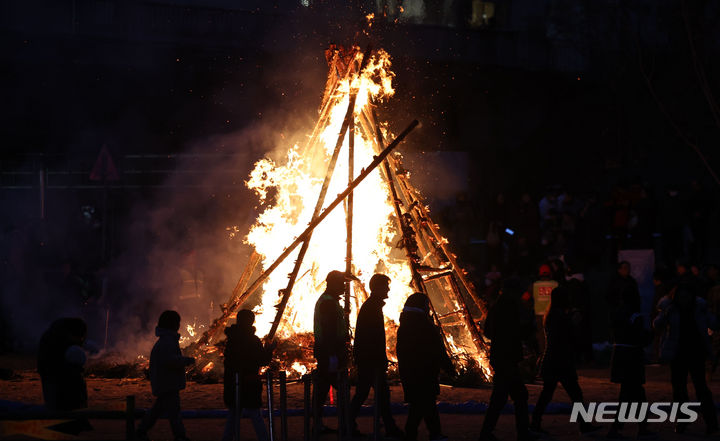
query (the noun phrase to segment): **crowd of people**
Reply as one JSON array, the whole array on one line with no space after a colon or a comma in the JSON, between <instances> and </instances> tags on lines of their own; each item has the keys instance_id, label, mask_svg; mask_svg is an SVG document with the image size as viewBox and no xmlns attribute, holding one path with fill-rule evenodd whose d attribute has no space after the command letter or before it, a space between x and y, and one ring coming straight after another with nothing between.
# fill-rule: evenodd
<instances>
[{"instance_id":1,"label":"crowd of people","mask_svg":"<svg viewBox=\"0 0 720 441\"><path fill-rule=\"evenodd\" d=\"M347 319L340 301L352 275L334 270L327 275L325 289L316 302L314 313L314 355L318 365L313 373L313 436L347 430L343 426L333 430L323 424L322 413L331 385L338 390L352 360L357 369L357 386L349 408L351 437L361 436L355 419L371 388L375 389L387 438L417 441L419 425L424 420L432 441L445 440L436 402L440 390L438 377L442 369L454 378L456 370L431 311L430 298L419 291L407 297L400 318L395 351L408 414L404 430L397 425L390 409L390 394L387 377L388 364L383 307L390 293L390 278L376 273L369 282L370 294L357 315L354 344L351 352ZM574 403L583 403L584 397L577 373L577 361L587 354L581 331L588 316L575 280L558 276L551 265L542 265L537 280L529 286L520 278L504 279L496 297L491 300L483 331L490 344L489 360L493 370L493 389L479 435L481 441L496 441L493 432L509 396L513 400L518 440L534 440L546 433L540 421L559 383ZM708 435L718 432L718 423L712 395L705 379L707 361L715 360L709 330L719 330L720 297L712 287L710 297L699 295L703 285L690 271L668 281L649 322L640 310L640 294L627 262L621 262L607 299L612 306L611 319L613 350L609 381L620 385L619 402L647 403L644 387L647 348L653 348L660 361L669 363L674 402L688 402L687 377L691 376ZM269 440L260 411L262 400L261 368L269 364L276 343L262 342L255 334L253 311L239 310L235 324L226 329L227 340L224 352L224 401L229 410L223 440L238 440L239 417L250 417L258 440ZM83 375L84 354L81 348L88 329L80 319L59 319L45 332L39 347L38 368L42 381L43 397L48 408L66 410L87 407L87 393ZM180 390L185 389L185 368L196 361L183 355L179 346L180 314L167 310L160 315L155 333L158 338L150 356L149 379L156 401L137 427L137 439L144 440L159 417L167 417L176 441L187 440L180 414ZM540 377L543 387L533 412L529 413L527 382ZM645 417L639 414L638 437L653 437ZM612 423L607 438L621 438L622 423ZM594 432L600 428L586 421L578 424L579 433ZM91 428L86 420L66 429L75 433ZM528 354L536 355L531 366L531 379L527 378ZM682 434L688 424L677 423L675 430Z\"/></svg>"},{"instance_id":2,"label":"crowd of people","mask_svg":"<svg viewBox=\"0 0 720 441\"><path fill-rule=\"evenodd\" d=\"M669 267L679 261L695 264L711 261L716 257L712 248L719 246L714 226L720 215L719 205L699 181L694 180L685 188L670 186L663 192L656 192L648 185L636 181L615 186L607 193L590 192L576 193L555 185L536 197L529 192L523 192L513 198L506 192L497 193L484 207L472 205L468 198L463 197L449 210L440 212L441 223L453 226L451 241L462 249L469 242L468 237L477 237L479 220L487 220L487 226L480 239L486 244L487 254L481 263L475 262L483 267L495 266L504 272L524 276L533 274L536 262L561 256L578 264L589 266L610 262L620 249L654 249L658 264ZM472 256L472 250L464 250L463 255Z\"/></svg>"}]
</instances>

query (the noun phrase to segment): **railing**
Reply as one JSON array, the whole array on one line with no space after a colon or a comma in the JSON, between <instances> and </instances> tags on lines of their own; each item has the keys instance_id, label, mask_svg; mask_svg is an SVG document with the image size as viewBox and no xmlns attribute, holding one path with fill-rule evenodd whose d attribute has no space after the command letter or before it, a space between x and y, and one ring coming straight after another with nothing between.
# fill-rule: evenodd
<instances>
[{"instance_id":1,"label":"railing","mask_svg":"<svg viewBox=\"0 0 720 441\"><path fill-rule=\"evenodd\" d=\"M131 441L135 439L135 420L143 416L144 412L135 408L135 396L126 396L126 407L124 411L116 410L81 410L67 411L41 410L0 412L0 420L13 421L57 420L74 420L78 419L99 420L125 420L125 439Z\"/></svg>"},{"instance_id":2,"label":"railing","mask_svg":"<svg viewBox=\"0 0 720 441\"><path fill-rule=\"evenodd\" d=\"M308 441L316 439L311 422L313 407L312 399L313 375L307 374L298 380L288 382L285 371L281 371L276 380L272 371L267 371L265 375L268 402L267 411L270 441L289 441L288 432L287 383L302 383L304 400L303 419L303 440ZM145 410L136 408L135 395L125 397L125 410L77 410L71 411L37 410L0 412L0 421L75 420L79 419L98 420L125 420L125 441L135 441L135 422L144 416ZM339 374L338 407L338 440L351 439L350 402L350 390L346 373ZM184 411L182 419L225 419L228 415L229 410L209 410L207 411ZM376 383L374 388L373 417L373 440L380 440L380 414L378 396L380 375L376 375ZM279 409L274 408L275 386L279 388ZM276 415L280 417L280 429L276 432L274 423Z\"/></svg>"}]
</instances>

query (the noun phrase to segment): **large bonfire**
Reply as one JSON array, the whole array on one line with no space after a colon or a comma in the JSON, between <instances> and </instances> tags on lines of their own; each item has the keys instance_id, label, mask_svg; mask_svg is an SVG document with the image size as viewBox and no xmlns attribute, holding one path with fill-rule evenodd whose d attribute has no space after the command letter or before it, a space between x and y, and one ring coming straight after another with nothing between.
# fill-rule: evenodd
<instances>
[{"instance_id":1,"label":"large bonfire","mask_svg":"<svg viewBox=\"0 0 720 441\"><path fill-rule=\"evenodd\" d=\"M331 99L333 104L314 151L310 152L296 145L289 149L285 164L277 164L265 158L257 163L247 184L263 200L272 188L275 192L275 201L260 214L246 239L262 257L262 264L265 269L306 227L312 218L317 196L321 190L328 162L333 153L349 102L351 89L357 89L356 113L369 106L371 99L379 101L392 96L390 61L387 52L381 51L372 57L363 73L347 82L341 82ZM379 170L375 170L354 192L355 221L353 225L353 272L366 287L371 276L379 270L392 278L392 290L385 309L388 319L397 322L404 301L412 292L410 267L403 253L397 251L395 245L398 239L389 189ZM336 209L315 230L285 312L286 318L278 333L280 337L289 337L297 333L312 332L315 301L324 286L324 279L329 271L345 269L346 249L346 210ZM262 302L258 307L257 327L260 334L266 335L275 316L279 290L285 289L288 274L292 271L294 260L286 259L272 274L263 286ZM329 196L341 193L347 186L348 154L340 154L328 191ZM356 129L355 138L355 163L364 165L371 162L375 153L373 139L367 139ZM350 137L346 136L341 150L347 152ZM351 319L352 324L357 310L353 304ZM362 293L354 292L353 297L362 299Z\"/></svg>"},{"instance_id":2,"label":"large bonfire","mask_svg":"<svg viewBox=\"0 0 720 441\"><path fill-rule=\"evenodd\" d=\"M313 231L305 251L294 252L277 264L278 257L302 234L317 214L317 202L325 181L327 193L323 208L348 187L348 183L385 148L382 140L392 138L387 125L377 122L375 107L394 95L390 56L383 49L373 53L333 47L326 52L330 70L318 121L306 144L291 146L282 160L263 159L257 162L246 184L255 192L264 208L244 240L256 251L225 313L191 349L197 354L218 353L210 347L222 327L252 293L244 290L257 262L266 276L257 289L259 299L253 302L258 335L270 335L306 348L310 345L315 301L324 288L327 272L345 269L350 254L350 270L360 281L350 284L349 323L354 326L357 311L368 294L365 290L372 275L379 271L391 277L391 291L384 310L389 337L388 352L394 359L393 336L405 299L415 291L425 290L433 301L435 321L441 324L447 347L458 363L466 368L475 367L486 377L491 375L477 323L482 317L485 308L447 247L447 241L437 234L437 226L431 222L418 193L409 183L409 175L400 165L401 156L396 153L386 159L385 168L377 167L352 192L352 201L332 211ZM281 363L290 373L303 373L314 364L307 356ZM287 290L288 275L294 273L295 278L285 302L280 299ZM207 361L199 366L208 370L214 366ZM351 247L347 243L349 222L351 226ZM348 109L352 109L352 123L348 125ZM348 222L348 212L354 213L354 220ZM348 127L347 137L341 134ZM334 152L337 163L332 164Z\"/></svg>"}]
</instances>

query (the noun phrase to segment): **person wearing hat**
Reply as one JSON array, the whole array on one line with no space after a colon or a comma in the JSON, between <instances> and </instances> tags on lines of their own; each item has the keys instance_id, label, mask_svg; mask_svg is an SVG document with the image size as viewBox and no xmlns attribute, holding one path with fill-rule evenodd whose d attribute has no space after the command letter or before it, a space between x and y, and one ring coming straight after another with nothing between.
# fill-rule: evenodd
<instances>
[{"instance_id":1,"label":"person wearing hat","mask_svg":"<svg viewBox=\"0 0 720 441\"><path fill-rule=\"evenodd\" d=\"M430 304L428 296L423 293L413 293L406 301L400 317L400 325L398 329L396 350L405 400L409 405L408 415L405 428L405 440L412 441L417 440L419 423L424 419L429 432L429 439L433 441L448 440L442 433L439 415L436 404L436 399L440 392L438 376L441 369L453 376L455 371L451 361L447 354L440 331L433 323L429 314Z\"/></svg>"},{"instance_id":2,"label":"person wearing hat","mask_svg":"<svg viewBox=\"0 0 720 441\"><path fill-rule=\"evenodd\" d=\"M326 288L315 304L314 313L314 356L317 362L317 367L315 373L315 381L313 402L314 414L317 418L314 422L316 434L335 432L322 425L322 410L331 385L338 389L338 373L347 367L348 356L346 347L349 338L344 311L339 301L345 290L345 282L352 278L339 271L331 271L326 278Z\"/></svg>"},{"instance_id":3,"label":"person wearing hat","mask_svg":"<svg viewBox=\"0 0 720 441\"><path fill-rule=\"evenodd\" d=\"M390 393L387 381L388 358L386 352L385 322L382 310L389 293L390 278L382 274L374 274L369 282L370 296L363 304L357 316L353 353L358 375L358 383L351 404L351 419L355 434L359 435L357 428L356 419L362 405L367 398L371 387L375 389L377 384L379 390L374 390L379 398L379 407L383 420L386 437L402 439L404 435L395 422L392 416L390 406Z\"/></svg>"},{"instance_id":4,"label":"person wearing hat","mask_svg":"<svg viewBox=\"0 0 720 441\"><path fill-rule=\"evenodd\" d=\"M227 340L224 352L224 385L223 396L225 404L229 408L229 413L222 440L227 441L233 440L239 409L242 409L242 414L251 418L258 441L265 441L269 439L265 424L260 411L262 403L262 382L259 372L261 367L269 364L276 342L264 346L260 340L255 334L254 320L256 315L250 310L244 309L237 312L236 324L225 329ZM236 388L236 374L238 390Z\"/></svg>"}]
</instances>

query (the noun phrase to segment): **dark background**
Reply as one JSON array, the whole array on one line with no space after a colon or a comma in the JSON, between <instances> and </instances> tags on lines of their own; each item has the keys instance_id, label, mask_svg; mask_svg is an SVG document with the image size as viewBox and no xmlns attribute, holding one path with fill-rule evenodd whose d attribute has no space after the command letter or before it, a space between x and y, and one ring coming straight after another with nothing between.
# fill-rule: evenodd
<instances>
[{"instance_id":1,"label":"dark background","mask_svg":"<svg viewBox=\"0 0 720 441\"><path fill-rule=\"evenodd\" d=\"M426 167L415 179L442 211L437 215L442 227L452 227L459 254L476 275L486 271L489 261L483 248L497 193L513 198L528 191L537 202L553 184L580 195L595 194L603 202L616 187L641 184L661 207L666 189L687 190L694 179L704 188L708 220L715 211L718 184L708 170L717 167L720 121L717 104L720 33L720 5L711 1L649 0L498 0L494 2L447 0L397 2L174 0L0 0L0 179L3 347L21 350L29 348L50 319L67 313L96 317L100 328L111 310L117 343L137 344L126 333L148 334L157 313L187 287L188 276L213 303L196 316L199 322L217 315L217 304L226 300L248 256L241 237L254 218L255 199L242 184L254 162L266 153L303 139L316 115L327 71L323 51L330 43L371 45L388 50L394 61L396 96L379 110L396 132L415 117L424 124L404 148L408 153L461 152L466 161L462 189L451 196L437 189L445 178ZM103 145L111 154L120 178L106 183L90 179L90 172ZM369 36L358 33L368 12L377 14ZM599 265L611 264L617 244L605 247ZM713 242L699 259L713 261ZM227 228L238 226L239 236L229 240ZM651 232L662 231L660 220L653 218ZM452 215L470 206L467 217ZM197 311L197 305L174 306ZM600 222L596 235L606 235Z\"/></svg>"}]
</instances>

